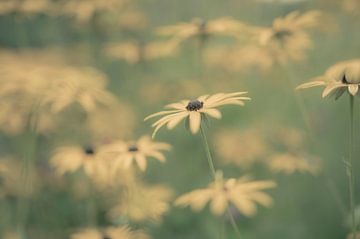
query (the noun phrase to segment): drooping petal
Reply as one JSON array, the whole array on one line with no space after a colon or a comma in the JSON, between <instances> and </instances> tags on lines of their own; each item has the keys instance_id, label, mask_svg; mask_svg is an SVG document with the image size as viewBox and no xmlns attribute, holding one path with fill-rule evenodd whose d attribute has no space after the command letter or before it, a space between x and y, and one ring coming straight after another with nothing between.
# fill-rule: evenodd
<instances>
[{"instance_id":1,"label":"drooping petal","mask_svg":"<svg viewBox=\"0 0 360 239\"><path fill-rule=\"evenodd\" d=\"M357 94L359 87L357 84L350 84L348 87L348 91L349 91L351 95L355 96Z\"/></svg>"},{"instance_id":2,"label":"drooping petal","mask_svg":"<svg viewBox=\"0 0 360 239\"><path fill-rule=\"evenodd\" d=\"M190 130L193 134L195 134L199 131L201 123L201 114L198 112L191 112L189 116Z\"/></svg>"}]
</instances>

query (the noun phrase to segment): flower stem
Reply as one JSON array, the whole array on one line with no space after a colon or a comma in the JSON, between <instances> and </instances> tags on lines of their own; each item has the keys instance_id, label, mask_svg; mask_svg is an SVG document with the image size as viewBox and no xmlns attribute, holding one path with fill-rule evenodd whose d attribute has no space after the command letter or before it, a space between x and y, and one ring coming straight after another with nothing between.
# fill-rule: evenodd
<instances>
[{"instance_id":1,"label":"flower stem","mask_svg":"<svg viewBox=\"0 0 360 239\"><path fill-rule=\"evenodd\" d=\"M349 187L350 206L351 214L352 234L352 239L356 239L356 231L355 210L355 205L354 190L355 186L354 179L353 165L354 147L354 96L350 95L350 132L349 153L349 159L347 163L346 162Z\"/></svg>"},{"instance_id":2,"label":"flower stem","mask_svg":"<svg viewBox=\"0 0 360 239\"><path fill-rule=\"evenodd\" d=\"M24 155L22 165L21 177L20 179L23 186L23 195L19 195L16 208L17 212L16 213L16 224L17 232L21 238L26 238L26 228L30 210L31 202L31 195L33 190L34 184L33 180L34 160L35 158L38 139L36 132L35 132L30 129L26 134Z\"/></svg>"},{"instance_id":3,"label":"flower stem","mask_svg":"<svg viewBox=\"0 0 360 239\"><path fill-rule=\"evenodd\" d=\"M204 146L204 150L205 149L208 162L213 179L215 180L216 172L209 146L208 141L203 127L201 124L200 129L200 130ZM239 239L241 237L240 235L240 231L231 212L230 211L228 206L227 208L227 212L230 219L231 224L236 233Z\"/></svg>"},{"instance_id":4,"label":"flower stem","mask_svg":"<svg viewBox=\"0 0 360 239\"><path fill-rule=\"evenodd\" d=\"M307 110L303 99L298 93L294 92L295 101L304 123L306 128L307 134L309 141L311 141L311 145L316 145L317 141L313 133L314 132L309 114ZM334 199L340 212L345 216L347 213L346 207L346 203L342 200L341 195L339 191L335 186L334 182L324 168L322 178L325 182L326 187L327 186L330 193ZM297 84L294 79L292 72L291 68L292 69L291 65L285 66L284 64L280 64L281 70L285 73L285 77L287 80L291 90L295 89Z\"/></svg>"}]
</instances>

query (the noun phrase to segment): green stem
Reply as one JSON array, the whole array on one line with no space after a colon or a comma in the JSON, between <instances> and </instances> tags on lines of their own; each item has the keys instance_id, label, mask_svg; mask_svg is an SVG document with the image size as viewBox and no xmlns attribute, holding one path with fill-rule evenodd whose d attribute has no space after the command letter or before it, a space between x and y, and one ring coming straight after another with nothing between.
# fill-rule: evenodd
<instances>
[{"instance_id":1,"label":"green stem","mask_svg":"<svg viewBox=\"0 0 360 239\"><path fill-rule=\"evenodd\" d=\"M349 183L350 208L351 212L352 235L352 239L356 239L356 231L355 210L355 205L354 190L355 186L354 179L353 165L354 147L354 96L350 95L350 133L349 154L349 160L347 163L347 171Z\"/></svg>"},{"instance_id":2,"label":"green stem","mask_svg":"<svg viewBox=\"0 0 360 239\"><path fill-rule=\"evenodd\" d=\"M303 100L298 93L294 92L294 97L302 118L306 127L307 134L310 141L311 141L311 145L315 145L316 141L317 142L313 133L314 132L309 115ZM344 215L346 215L346 205L342 199L338 190L335 186L335 185L332 179L324 169L323 173L326 184L337 205L340 212ZM292 67L290 65L286 66L282 64L279 65L281 69L286 75L287 80L291 90L295 89L297 85L291 73L291 70L288 69Z\"/></svg>"},{"instance_id":3,"label":"green stem","mask_svg":"<svg viewBox=\"0 0 360 239\"><path fill-rule=\"evenodd\" d=\"M216 174L216 172L209 146L208 141L203 127L201 124L200 129L200 130L207 158L211 173L214 180L215 180ZM239 239L241 237L240 235L240 231L231 212L230 211L228 206L227 209L227 213L230 219L231 224L236 233Z\"/></svg>"},{"instance_id":4,"label":"green stem","mask_svg":"<svg viewBox=\"0 0 360 239\"><path fill-rule=\"evenodd\" d=\"M31 203L31 196L34 185L33 179L34 161L36 153L37 143L38 139L36 133L30 129L26 134L25 147L22 165L22 171L20 180L23 188L23 195L19 195L17 205L16 220L17 220L16 224L16 228L20 238L26 238L26 228L28 221Z\"/></svg>"}]
</instances>

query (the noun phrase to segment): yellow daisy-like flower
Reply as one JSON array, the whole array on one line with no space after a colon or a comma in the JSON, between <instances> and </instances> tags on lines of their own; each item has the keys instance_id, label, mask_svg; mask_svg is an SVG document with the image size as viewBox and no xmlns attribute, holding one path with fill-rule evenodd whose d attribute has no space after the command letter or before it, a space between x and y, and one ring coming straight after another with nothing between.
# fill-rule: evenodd
<instances>
[{"instance_id":1,"label":"yellow daisy-like flower","mask_svg":"<svg viewBox=\"0 0 360 239\"><path fill-rule=\"evenodd\" d=\"M134 160L142 172L147 168L147 157L153 157L161 162L165 162L166 158L161 151L166 150L170 150L171 146L165 143L152 141L149 136L142 136L139 140L126 142L124 141L117 141L110 144L104 147L104 151L114 156L111 166L112 170L116 170L121 167L128 168L130 167Z\"/></svg>"},{"instance_id":2,"label":"yellow daisy-like flower","mask_svg":"<svg viewBox=\"0 0 360 239\"><path fill-rule=\"evenodd\" d=\"M164 214L170 209L169 203L173 195L172 191L169 187L160 185L152 186L144 185L138 182L129 188L125 195L122 194L120 199L114 207L109 211L108 216L113 219L125 216L132 220L136 222L150 221L159 222Z\"/></svg>"},{"instance_id":3,"label":"yellow daisy-like flower","mask_svg":"<svg viewBox=\"0 0 360 239\"><path fill-rule=\"evenodd\" d=\"M83 169L85 174L89 177L93 179L97 182L103 182L109 177L108 172L109 171L104 162L105 156L102 152L101 148L97 148L89 146L85 147L73 146L64 146L56 149L50 161L50 163L55 169L58 174L62 175L66 173L72 173L78 170Z\"/></svg>"},{"instance_id":4,"label":"yellow daisy-like flower","mask_svg":"<svg viewBox=\"0 0 360 239\"><path fill-rule=\"evenodd\" d=\"M170 110L158 112L151 115L145 118L145 120L155 117L160 116L164 116L154 123L151 127L155 127L152 137L154 137L159 129L166 124L168 129L172 129L179 124L182 120L186 118L188 119L190 131L195 134L199 131L202 119L207 115L214 118L219 119L222 117L221 113L216 107L227 105L237 105L244 106L246 100L250 100L250 98L242 95L248 94L246 92L237 92L233 93L220 93L213 95L205 95L201 96L194 100L183 100L180 102L167 105L165 108L169 108Z\"/></svg>"},{"instance_id":5,"label":"yellow daisy-like flower","mask_svg":"<svg viewBox=\"0 0 360 239\"><path fill-rule=\"evenodd\" d=\"M310 82L305 83L298 86L297 89L305 89L318 86L326 86L322 94L322 98L332 95L337 99L346 91L353 96L357 95L358 93L360 82L360 58L351 60L340 62L334 65L327 69L324 75L317 77Z\"/></svg>"},{"instance_id":6,"label":"yellow daisy-like flower","mask_svg":"<svg viewBox=\"0 0 360 239\"><path fill-rule=\"evenodd\" d=\"M101 229L91 228L84 229L71 235L71 239L150 239L150 237L143 232L141 231L135 231L126 226L123 226L119 227L109 227L102 230Z\"/></svg>"},{"instance_id":7,"label":"yellow daisy-like flower","mask_svg":"<svg viewBox=\"0 0 360 239\"><path fill-rule=\"evenodd\" d=\"M285 173L286 174L292 174L297 171L302 173L306 173L307 172L313 174L317 174L321 169L321 161L320 159L316 157L312 157L311 160L302 155L299 155L287 153L278 153L280 154L275 154L270 157L268 165L269 165L270 170L276 173L281 172Z\"/></svg>"},{"instance_id":8,"label":"yellow daisy-like flower","mask_svg":"<svg viewBox=\"0 0 360 239\"><path fill-rule=\"evenodd\" d=\"M275 182L267 180L265 181L250 181L249 178L245 177L238 179L231 178L231 179L224 180L221 172L218 171L214 182L209 185L207 189L199 189L183 195L176 199L175 204L178 206L191 206L192 210L199 211L204 208L206 204L210 201L210 210L216 215L223 215L230 203L232 204L243 214L249 217L254 216L256 212L256 202L266 207L270 207L272 204L272 200L270 196L259 190L262 190L272 188L276 186Z\"/></svg>"}]
</instances>

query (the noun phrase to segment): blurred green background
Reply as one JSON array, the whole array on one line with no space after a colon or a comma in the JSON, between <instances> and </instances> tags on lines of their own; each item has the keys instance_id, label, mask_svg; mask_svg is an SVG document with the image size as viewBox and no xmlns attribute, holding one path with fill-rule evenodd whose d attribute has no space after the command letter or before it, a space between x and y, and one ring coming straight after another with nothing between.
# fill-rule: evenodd
<instances>
[{"instance_id":1,"label":"blurred green background","mask_svg":"<svg viewBox=\"0 0 360 239\"><path fill-rule=\"evenodd\" d=\"M126 139L135 138L152 132L149 122L142 122L145 116L161 110L163 105L187 98L194 98L204 93L247 91L252 99L242 108L231 106L222 108L223 120L212 121L208 130L211 143L214 147L217 132L225 128L244 130L255 127L264 130L263 134L270 134L265 130L283 126L300 129L306 135L303 150L322 158L322 171L316 175L297 172L289 175L272 173L260 162L246 169L222 162L221 155L215 153L216 165L224 171L227 177L239 177L248 173L256 179L274 179L279 187L268 191L274 200L274 206L269 209L260 207L257 215L253 219L235 215L243 238L248 239L262 238L313 239L345 239L349 231L348 214L348 187L343 158L347 156L349 121L348 99L345 95L338 100L322 99L320 88L296 93L287 83L286 78L291 77L297 85L323 73L331 65L339 61L358 57L360 48L359 16L341 9L341 1L276 1L226 0L222 1L208 0L141 0L131 3L136 10L143 14L146 20L146 26L136 29L126 29L93 19L89 22L78 24L71 18L40 13L27 16L17 12L8 13L0 15L0 46L15 52L26 49L37 50L56 48L68 61L94 67L105 74L109 81L107 88L134 111L134 130ZM269 26L276 17L284 16L294 10L304 12L308 10L320 10L326 12L330 19L326 24L325 31L316 31L311 34L315 47L308 51L306 60L299 63L289 63L285 72L275 65L266 73L253 69L243 72L228 72L220 68L203 65L199 75L196 45L189 41L183 44L177 56L133 64L106 56L102 50L109 42L133 40L143 42L160 39L154 32L157 27L190 21L196 17L208 20L229 16L246 23L259 26ZM156 139L170 143L173 147L164 164L149 160L149 168L143 176L145 182L152 184L163 183L171 187L177 195L207 185L210 179L205 155L199 135L191 135L181 125L171 131L161 130ZM29 222L30 238L68 238L71 232L86 225L84 204L74 199L69 191L47 182L43 188L32 198ZM161 223L132 223L132 227L145 229L154 239L177 238L181 239L204 238L217 238L222 228L222 219L216 218L206 209L198 213L185 209L173 207L164 216ZM68 122L69 129L64 128L49 136L40 136L40 145L37 161L47 175L53 171L47 164L50 153L59 142L81 142L86 135L77 135L70 130L81 126L81 121ZM1 199L0 230L5 233L11 226L12 209L17 201L12 196ZM20 146L16 138L3 133L0 137L2 154L17 154ZM311 140L295 100L295 93L303 100L310 118L313 140ZM99 226L108 226L112 223L105 217L106 209L99 209L97 214ZM226 238L237 238L230 225L226 223ZM228 38L216 38L210 44L228 44ZM344 201L346 207L344 212L339 208L338 200ZM359 172L360 164L356 159L355 173ZM360 186L360 177L356 177L356 183ZM160 85L162 90L153 90ZM334 192L341 198L334 198Z\"/></svg>"}]
</instances>

